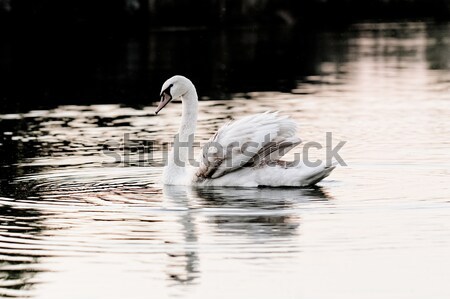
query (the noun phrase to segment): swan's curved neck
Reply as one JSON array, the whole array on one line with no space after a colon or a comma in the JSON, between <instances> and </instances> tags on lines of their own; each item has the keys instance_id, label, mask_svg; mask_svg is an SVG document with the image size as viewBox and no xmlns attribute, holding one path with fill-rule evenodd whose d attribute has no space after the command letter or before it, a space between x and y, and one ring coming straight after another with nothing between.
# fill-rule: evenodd
<instances>
[{"instance_id":1,"label":"swan's curved neck","mask_svg":"<svg viewBox=\"0 0 450 299\"><path fill-rule=\"evenodd\" d=\"M195 88L188 91L183 97L182 102L182 115L180 127L178 132L180 141L188 141L189 138L193 139L195 132L197 120L198 110L198 97Z\"/></svg>"},{"instance_id":2,"label":"swan's curved neck","mask_svg":"<svg viewBox=\"0 0 450 299\"><path fill-rule=\"evenodd\" d=\"M173 160L177 165L179 161L182 164L178 166L189 165L190 162L193 162L188 160L193 158L193 145L197 120L198 110L198 97L195 89L193 86L187 93L183 95L182 102L182 115L180 127L178 133L178 135L175 140L173 155Z\"/></svg>"}]
</instances>

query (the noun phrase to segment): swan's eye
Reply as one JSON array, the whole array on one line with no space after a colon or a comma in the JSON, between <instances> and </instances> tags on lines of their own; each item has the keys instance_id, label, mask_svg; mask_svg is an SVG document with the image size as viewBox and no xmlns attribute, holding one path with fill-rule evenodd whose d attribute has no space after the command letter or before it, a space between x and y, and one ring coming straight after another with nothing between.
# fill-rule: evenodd
<instances>
[{"instance_id":1,"label":"swan's eye","mask_svg":"<svg viewBox=\"0 0 450 299\"><path fill-rule=\"evenodd\" d=\"M162 91L161 96L165 93L166 94L171 97L171 95L170 90L173 85L174 84L170 84L166 89Z\"/></svg>"}]
</instances>

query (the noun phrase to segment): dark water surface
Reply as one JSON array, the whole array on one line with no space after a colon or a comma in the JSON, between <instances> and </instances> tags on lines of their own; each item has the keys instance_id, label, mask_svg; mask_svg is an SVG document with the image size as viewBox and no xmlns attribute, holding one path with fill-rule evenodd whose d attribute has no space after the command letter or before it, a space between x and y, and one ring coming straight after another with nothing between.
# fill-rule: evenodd
<instances>
[{"instance_id":1,"label":"dark water surface","mask_svg":"<svg viewBox=\"0 0 450 299\"><path fill-rule=\"evenodd\" d=\"M153 32L145 44L139 39L111 45L111 52L103 53L109 44L94 40L69 51L70 41L51 52L44 45L26 55L28 41L14 40L2 47L3 112L0 116L1 139L0 144L0 295L19 298L165 298L169 297L208 298L450 298L450 255L450 24L406 23L356 24L345 30L298 34L288 30L260 35L250 30L240 30L207 37L205 32ZM325 143L325 132L333 132L333 142L348 141L340 153L349 166L337 168L317 189L225 188L205 189L165 187L160 184L162 147L176 133L181 106L174 102L155 118L150 101L159 92L160 84L175 71L192 77L204 99L200 104L198 141L204 142L221 125L229 119L269 110L279 110L299 121L302 140ZM124 139L153 141L152 151L120 146ZM112 154L128 152L125 161L115 161ZM33 94L37 97L30 105L24 99ZM39 68L46 67L48 58L53 61L40 76ZM323 149L312 152L313 156L324 157ZM82 58L66 59L69 52ZM60 53L61 64L53 63ZM99 104L87 105L92 98ZM104 153L105 143L112 152Z\"/></svg>"}]
</instances>

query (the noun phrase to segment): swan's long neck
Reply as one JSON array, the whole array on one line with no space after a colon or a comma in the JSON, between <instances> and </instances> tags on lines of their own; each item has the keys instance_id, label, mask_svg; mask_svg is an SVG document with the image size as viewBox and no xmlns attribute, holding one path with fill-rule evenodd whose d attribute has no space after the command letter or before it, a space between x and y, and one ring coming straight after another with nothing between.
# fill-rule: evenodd
<instances>
[{"instance_id":1,"label":"swan's long neck","mask_svg":"<svg viewBox=\"0 0 450 299\"><path fill-rule=\"evenodd\" d=\"M179 143L177 145L177 140L175 140L174 149L174 155L178 154L178 160L182 162L188 163L189 158L193 159L193 145L198 113L198 97L194 86L187 93L183 95L182 104L182 115L181 122L177 138ZM177 157L174 156L176 162ZM191 157L188 157L190 153Z\"/></svg>"},{"instance_id":2,"label":"swan's long neck","mask_svg":"<svg viewBox=\"0 0 450 299\"><path fill-rule=\"evenodd\" d=\"M194 137L196 127L198 111L198 101L197 94L195 89L191 89L190 91L186 93L183 97L182 104L182 117L180 127L178 133L180 137L180 141L188 141L189 136Z\"/></svg>"}]
</instances>

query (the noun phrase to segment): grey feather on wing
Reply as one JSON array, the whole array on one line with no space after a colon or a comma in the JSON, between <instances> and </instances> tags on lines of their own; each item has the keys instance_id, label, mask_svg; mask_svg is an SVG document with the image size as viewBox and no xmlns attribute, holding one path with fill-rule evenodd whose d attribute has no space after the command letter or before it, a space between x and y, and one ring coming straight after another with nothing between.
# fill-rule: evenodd
<instances>
[{"instance_id":1,"label":"grey feather on wing","mask_svg":"<svg viewBox=\"0 0 450 299\"><path fill-rule=\"evenodd\" d=\"M285 154L293 148L301 143L301 141L299 138L295 138L288 141L285 140L281 142L272 141L263 146L257 154L250 159L246 166L257 166L265 163L268 161L276 161Z\"/></svg>"},{"instance_id":2,"label":"grey feather on wing","mask_svg":"<svg viewBox=\"0 0 450 299\"><path fill-rule=\"evenodd\" d=\"M218 170L219 166L222 164L223 160L224 159L217 159L212 162L210 162L207 164L203 164L203 168L202 166L197 170L196 175L198 177L204 179L213 177L214 173Z\"/></svg>"}]
</instances>

